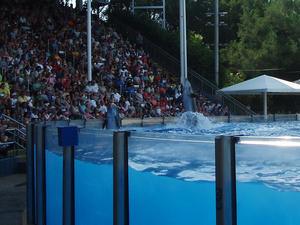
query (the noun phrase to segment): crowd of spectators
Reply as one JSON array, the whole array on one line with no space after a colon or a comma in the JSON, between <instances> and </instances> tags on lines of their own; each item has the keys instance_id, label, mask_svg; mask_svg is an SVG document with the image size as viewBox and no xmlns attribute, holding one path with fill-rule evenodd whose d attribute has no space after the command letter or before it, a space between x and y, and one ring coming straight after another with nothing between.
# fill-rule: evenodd
<instances>
[{"instance_id":1,"label":"crowd of spectators","mask_svg":"<svg viewBox=\"0 0 300 225\"><path fill-rule=\"evenodd\" d=\"M105 118L110 103L116 104L119 108L119 114L121 118L143 117L180 116L184 111L182 101L182 89L177 80L157 65L143 49L142 42L132 43L120 34L111 26L100 20L96 17L92 17L92 49L93 77L92 81L88 81L87 73L86 34L86 13L61 5L44 4L37 2L33 4L17 4L12 1L1 1L0 22L0 112L10 116L24 123L36 121ZM198 109L206 115L223 115L228 112L220 104L208 103L204 95L199 94L197 100Z\"/></svg>"}]
</instances>

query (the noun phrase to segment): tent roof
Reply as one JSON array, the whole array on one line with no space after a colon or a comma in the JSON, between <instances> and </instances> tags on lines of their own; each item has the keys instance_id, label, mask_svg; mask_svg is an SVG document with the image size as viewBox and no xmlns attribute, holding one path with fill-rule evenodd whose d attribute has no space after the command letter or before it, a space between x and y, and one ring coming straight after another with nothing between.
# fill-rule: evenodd
<instances>
[{"instance_id":1,"label":"tent roof","mask_svg":"<svg viewBox=\"0 0 300 225\"><path fill-rule=\"evenodd\" d=\"M299 84L300 84L300 79L299 79L295 81L292 82Z\"/></svg>"},{"instance_id":2,"label":"tent roof","mask_svg":"<svg viewBox=\"0 0 300 225\"><path fill-rule=\"evenodd\" d=\"M266 75L262 75L255 78L236 84L219 90L220 91L229 94L260 94L266 92L270 94L300 94L300 85L295 83L284 80Z\"/></svg>"}]
</instances>

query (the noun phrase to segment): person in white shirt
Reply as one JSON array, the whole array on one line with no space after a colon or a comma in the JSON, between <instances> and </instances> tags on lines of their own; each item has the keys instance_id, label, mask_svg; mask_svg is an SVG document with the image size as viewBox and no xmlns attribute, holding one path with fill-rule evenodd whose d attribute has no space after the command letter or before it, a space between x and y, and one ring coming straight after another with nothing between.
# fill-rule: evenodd
<instances>
[{"instance_id":1,"label":"person in white shirt","mask_svg":"<svg viewBox=\"0 0 300 225\"><path fill-rule=\"evenodd\" d=\"M12 93L12 95L10 99L11 103L11 106L13 109L16 108L16 104L18 100L17 98L17 94L15 93L16 92Z\"/></svg>"},{"instance_id":2,"label":"person in white shirt","mask_svg":"<svg viewBox=\"0 0 300 225\"><path fill-rule=\"evenodd\" d=\"M100 111L103 116L106 115L107 111L107 108L103 101L101 101L100 105L101 103L100 107Z\"/></svg>"},{"instance_id":3,"label":"person in white shirt","mask_svg":"<svg viewBox=\"0 0 300 225\"><path fill-rule=\"evenodd\" d=\"M85 88L86 91L88 92L92 92L92 83L90 80Z\"/></svg>"},{"instance_id":4,"label":"person in white shirt","mask_svg":"<svg viewBox=\"0 0 300 225\"><path fill-rule=\"evenodd\" d=\"M94 107L95 109L97 106L96 101L95 97L96 98L93 94L89 100L90 105Z\"/></svg>"},{"instance_id":5,"label":"person in white shirt","mask_svg":"<svg viewBox=\"0 0 300 225\"><path fill-rule=\"evenodd\" d=\"M25 98L27 101L29 107L32 108L33 106L33 101L30 95L30 92L28 91L27 90Z\"/></svg>"},{"instance_id":6,"label":"person in white shirt","mask_svg":"<svg viewBox=\"0 0 300 225\"><path fill-rule=\"evenodd\" d=\"M91 86L91 91L94 93L98 93L99 88L98 84L94 81L92 81Z\"/></svg>"},{"instance_id":7,"label":"person in white shirt","mask_svg":"<svg viewBox=\"0 0 300 225\"><path fill-rule=\"evenodd\" d=\"M125 64L119 71L119 74L123 76L125 76L125 73L128 73L128 69L127 71Z\"/></svg>"},{"instance_id":8,"label":"person in white shirt","mask_svg":"<svg viewBox=\"0 0 300 225\"><path fill-rule=\"evenodd\" d=\"M121 97L121 96L118 92L116 88L113 95L115 102L119 102Z\"/></svg>"}]
</instances>

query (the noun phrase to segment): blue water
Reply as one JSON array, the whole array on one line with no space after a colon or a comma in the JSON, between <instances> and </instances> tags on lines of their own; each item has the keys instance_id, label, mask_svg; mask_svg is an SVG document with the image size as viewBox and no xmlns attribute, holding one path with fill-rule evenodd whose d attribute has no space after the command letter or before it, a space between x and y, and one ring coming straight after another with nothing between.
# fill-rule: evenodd
<instances>
[{"instance_id":1,"label":"blue water","mask_svg":"<svg viewBox=\"0 0 300 225\"><path fill-rule=\"evenodd\" d=\"M198 182L187 182L169 177L163 176L156 176L149 172L138 172L130 168L129 172L130 206L130 224L155 225L161 225L170 224L174 225L191 224L195 224L215 225L215 186L214 182L197 181ZM238 224L245 225L263 225L267 224L278 225L295 225L300 223L300 207L298 207L300 199L300 192L283 192L271 189L260 183L239 183L237 185L237 194ZM113 211L112 201L113 197L112 188L112 165L97 165L92 163L76 161L75 201L76 203L76 224L83 225L113 224ZM60 166L49 168L47 174L47 224L53 224L57 225L62 224L62 215L61 211L62 203L62 178L58 173L62 168ZM62 157L47 151L47 163L55 165L62 165Z\"/></svg>"},{"instance_id":2,"label":"blue water","mask_svg":"<svg viewBox=\"0 0 300 225\"><path fill-rule=\"evenodd\" d=\"M296 136L300 137L300 121L276 121L255 123L243 122L233 122L229 123L221 122L211 122L209 118L205 117L201 114L196 114L192 120L186 119L186 117L190 115L185 115L176 123L168 124L163 127L151 128L143 128L143 130L147 130L152 132L165 133L182 133L202 135L235 135L258 136ZM141 128L135 128L139 130Z\"/></svg>"},{"instance_id":3,"label":"blue water","mask_svg":"<svg viewBox=\"0 0 300 225\"><path fill-rule=\"evenodd\" d=\"M231 124L223 123L214 124L205 119L187 124L175 124L154 128L136 128L137 132L131 132L129 139L129 184L130 224L139 225L171 225L194 224L211 225L215 224L215 187L214 140L215 136L223 134L230 135L234 134L255 135L256 137L241 136L241 143L236 145L237 195L237 216L239 225L295 225L300 224L300 208L298 204L300 200L300 139L292 137L300 135L299 122L282 122L254 124L250 123ZM76 225L113 224L113 197L112 188L113 184L112 153L112 132L89 129L81 129L79 135L79 144L76 148L75 177L75 185ZM47 163L47 224L62 224L62 150L57 145L57 129L48 129L46 146L48 150L46 155Z\"/></svg>"},{"instance_id":4,"label":"blue water","mask_svg":"<svg viewBox=\"0 0 300 225\"><path fill-rule=\"evenodd\" d=\"M62 157L48 151L46 151L46 206L46 218L47 224L62 224L62 201L63 197L62 192L63 188L62 184L63 174L63 162Z\"/></svg>"},{"instance_id":5,"label":"blue water","mask_svg":"<svg viewBox=\"0 0 300 225\"><path fill-rule=\"evenodd\" d=\"M75 185L75 216L76 224L90 225L105 224L112 224L113 202L113 170L111 165L101 165L101 166L76 160L75 165L75 178L76 176Z\"/></svg>"},{"instance_id":6,"label":"blue water","mask_svg":"<svg viewBox=\"0 0 300 225\"><path fill-rule=\"evenodd\" d=\"M95 164L76 160L75 163L75 216L76 224L81 225L86 225L99 224L99 220L103 224L112 224L113 202L113 192L112 165L103 165L99 166ZM47 194L46 198L47 210L47 224L59 225L62 224L62 203L63 199L62 194L62 158L63 157L46 150L47 163L46 184Z\"/></svg>"}]
</instances>

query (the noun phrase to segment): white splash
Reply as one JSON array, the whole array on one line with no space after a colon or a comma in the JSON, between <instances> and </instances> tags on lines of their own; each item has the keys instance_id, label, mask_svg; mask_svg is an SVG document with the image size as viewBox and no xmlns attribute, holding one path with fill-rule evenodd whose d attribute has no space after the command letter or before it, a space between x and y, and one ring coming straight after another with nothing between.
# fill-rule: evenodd
<instances>
[{"instance_id":1,"label":"white splash","mask_svg":"<svg viewBox=\"0 0 300 225\"><path fill-rule=\"evenodd\" d=\"M181 118L175 123L177 124L171 124L166 127L171 128L183 128L195 130L207 130L213 128L214 128L214 124L206 117L201 113L194 112L190 112L190 111L182 114Z\"/></svg>"}]
</instances>

